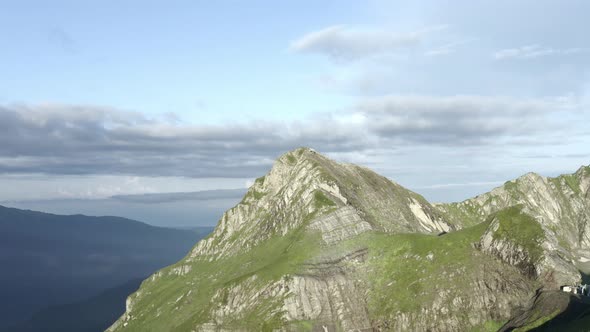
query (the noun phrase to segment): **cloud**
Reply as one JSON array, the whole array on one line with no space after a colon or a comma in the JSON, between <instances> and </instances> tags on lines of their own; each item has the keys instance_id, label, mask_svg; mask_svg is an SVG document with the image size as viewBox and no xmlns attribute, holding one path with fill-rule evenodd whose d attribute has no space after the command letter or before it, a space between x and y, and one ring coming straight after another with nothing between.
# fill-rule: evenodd
<instances>
[{"instance_id":1,"label":"cloud","mask_svg":"<svg viewBox=\"0 0 590 332\"><path fill-rule=\"evenodd\" d=\"M221 125L188 125L161 118L149 118L139 113L120 111L109 108L89 106L53 105L14 105L0 107L0 169L0 173L92 174L125 174L149 176L230 177L251 177L265 171L279 154L303 144L314 145L333 152L342 149L359 148L361 144L353 141L339 142L344 134L336 130L330 135L304 128L308 125L295 123L286 125L261 121L249 123Z\"/></svg>"},{"instance_id":2,"label":"cloud","mask_svg":"<svg viewBox=\"0 0 590 332\"><path fill-rule=\"evenodd\" d=\"M278 155L299 146L311 146L324 153L340 154L357 153L378 148L392 149L409 144L418 145L458 146L509 143L516 145L539 144L554 139L576 139L576 133L571 123L583 123L585 114L575 100L569 97L548 99L522 99L466 95L450 97L422 96L394 96L364 98L350 109L331 113L317 114L292 123L263 121L220 125L190 125L171 117L149 118L141 114L94 106L48 105L22 105L0 106L0 173L7 174L28 173L78 175L96 174L100 175L169 176L199 178L221 177L232 178L252 178L265 173Z\"/></svg>"},{"instance_id":3,"label":"cloud","mask_svg":"<svg viewBox=\"0 0 590 332\"><path fill-rule=\"evenodd\" d=\"M409 49L418 45L430 34L448 28L444 25L432 26L417 31L402 33L396 33L388 30L354 27L343 25L337 25L309 33L296 40L291 43L290 49L299 52L317 53L326 55L334 60L354 60L375 55L395 53L400 51Z\"/></svg>"},{"instance_id":4,"label":"cloud","mask_svg":"<svg viewBox=\"0 0 590 332\"><path fill-rule=\"evenodd\" d=\"M526 139L537 140L537 143L546 142L544 139L534 135L544 131L547 137L552 133L571 128L570 123L562 123L551 118L556 114L565 115L580 109L575 101L567 98L541 99L518 99L506 97L497 97L470 95L445 97L421 96L386 96L365 99L356 106L357 111L366 117L370 131L379 137L399 143L408 142L428 144L459 145L468 145L491 144L500 140L508 140L515 144L520 141L520 144L526 144Z\"/></svg>"},{"instance_id":5,"label":"cloud","mask_svg":"<svg viewBox=\"0 0 590 332\"><path fill-rule=\"evenodd\" d=\"M111 197L111 199L133 203L153 204L183 201L203 201L225 199L238 199L243 197L247 190L246 188L242 188L238 189L227 189L211 190L192 192L159 193L127 195L116 195Z\"/></svg>"},{"instance_id":6,"label":"cloud","mask_svg":"<svg viewBox=\"0 0 590 332\"><path fill-rule=\"evenodd\" d=\"M498 51L493 54L493 56L496 60L519 59L528 59L548 56L567 55L586 53L590 52L590 48L573 48L559 49L544 47L534 44L536 45L528 45L516 48L503 49Z\"/></svg>"},{"instance_id":7,"label":"cloud","mask_svg":"<svg viewBox=\"0 0 590 332\"><path fill-rule=\"evenodd\" d=\"M500 181L480 181L476 182L454 183L443 183L424 186L416 186L412 189L441 189L457 187L483 187L498 186L502 185L505 181L504 182Z\"/></svg>"}]
</instances>

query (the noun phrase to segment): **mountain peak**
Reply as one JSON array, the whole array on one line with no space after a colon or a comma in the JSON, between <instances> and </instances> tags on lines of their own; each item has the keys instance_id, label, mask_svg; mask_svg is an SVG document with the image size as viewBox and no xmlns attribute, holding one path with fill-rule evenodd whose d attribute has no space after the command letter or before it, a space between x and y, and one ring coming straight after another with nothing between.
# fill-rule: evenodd
<instances>
[{"instance_id":1,"label":"mountain peak","mask_svg":"<svg viewBox=\"0 0 590 332\"><path fill-rule=\"evenodd\" d=\"M280 163L286 164L288 165L292 165L296 164L299 160L304 159L311 156L318 156L325 157L318 153L314 149L307 147L301 147L294 149L283 154L276 159L275 164Z\"/></svg>"},{"instance_id":2,"label":"mountain peak","mask_svg":"<svg viewBox=\"0 0 590 332\"><path fill-rule=\"evenodd\" d=\"M576 172L576 174L590 174L590 165L582 165Z\"/></svg>"},{"instance_id":3,"label":"mountain peak","mask_svg":"<svg viewBox=\"0 0 590 332\"><path fill-rule=\"evenodd\" d=\"M581 168L576 171L575 175L578 179L579 187L582 193L583 193L587 196L590 195L590 166L582 166Z\"/></svg>"},{"instance_id":4,"label":"mountain peak","mask_svg":"<svg viewBox=\"0 0 590 332\"><path fill-rule=\"evenodd\" d=\"M230 255L235 252L247 250L277 234L284 236L290 232L302 228L308 231L312 229L319 230L325 241L339 241L369 230L377 230L391 233L408 232L438 233L452 228L424 198L363 167L350 164L341 164L326 157L309 148L298 148L279 157L267 175L257 179L239 204L226 212L222 217L216 230L210 238L200 243L191 254L192 258ZM333 232L340 232L337 237Z\"/></svg>"}]
</instances>

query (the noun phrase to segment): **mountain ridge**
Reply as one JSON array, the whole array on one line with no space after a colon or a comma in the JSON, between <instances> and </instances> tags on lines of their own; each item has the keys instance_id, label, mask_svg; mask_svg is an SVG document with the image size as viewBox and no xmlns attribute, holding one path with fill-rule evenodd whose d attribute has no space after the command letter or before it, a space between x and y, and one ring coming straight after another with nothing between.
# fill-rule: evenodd
<instances>
[{"instance_id":1,"label":"mountain ridge","mask_svg":"<svg viewBox=\"0 0 590 332\"><path fill-rule=\"evenodd\" d=\"M0 330L10 325L19 323L28 319L32 314L49 306L56 306L82 300L96 294L102 290L119 285L131 279L138 278L142 279L159 269L183 257L194 242L202 237L195 232L153 226L134 220L117 217L92 217L81 215L61 215L0 206L0 262L2 269L0 276Z\"/></svg>"},{"instance_id":2,"label":"mountain ridge","mask_svg":"<svg viewBox=\"0 0 590 332\"><path fill-rule=\"evenodd\" d=\"M108 331L161 330L310 330L323 328L329 330L418 330L497 329L514 314L516 309L525 306L538 290L554 289L563 283L577 282L581 279L574 260L583 256L568 255L565 245L587 250L586 240L576 242L571 227L584 224L565 219L563 230L549 228L551 224L560 224L555 209L535 212L534 207L547 202L553 203L568 217L587 210L587 169L581 168L578 175L580 191L566 189L561 180L551 180L531 174L465 202L432 205L421 196L365 168L350 164L339 164L305 147L282 155L267 175L256 180L239 204L225 213L210 236L197 244L185 259L153 275L128 299L126 312ZM467 306L473 310L468 316L463 311ZM535 235L534 240L528 241L529 234Z\"/></svg>"}]
</instances>

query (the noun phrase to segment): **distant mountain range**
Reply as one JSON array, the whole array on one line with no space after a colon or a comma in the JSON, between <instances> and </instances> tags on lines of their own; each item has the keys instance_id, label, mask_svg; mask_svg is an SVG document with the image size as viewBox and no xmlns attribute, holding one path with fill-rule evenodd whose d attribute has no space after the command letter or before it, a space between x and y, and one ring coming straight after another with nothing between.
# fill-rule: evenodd
<instances>
[{"instance_id":1,"label":"distant mountain range","mask_svg":"<svg viewBox=\"0 0 590 332\"><path fill-rule=\"evenodd\" d=\"M100 319L112 319L124 311L124 298L139 285L139 281L157 270L182 258L196 242L208 234L212 228L174 229L151 226L137 221L116 217L92 217L81 215L57 215L27 210L22 210L0 206L0 265L2 269L0 275L0 329L15 330L17 324L21 330L27 327L28 331L53 331L49 329L42 329L39 322L47 322L47 318L57 319L61 308L68 308L68 304L77 303L74 307L82 309L102 306L104 312L95 315L88 326L99 326L103 329L110 323ZM76 327L70 331L82 331L76 315L69 315L70 325ZM118 305L110 307L103 304L115 299Z\"/></svg>"},{"instance_id":2,"label":"distant mountain range","mask_svg":"<svg viewBox=\"0 0 590 332\"><path fill-rule=\"evenodd\" d=\"M66 215L79 213L89 215L113 215L142 221L154 226L169 227L203 225L214 225L223 212L237 203L246 192L246 188L232 189L208 190L193 192L177 192L127 195L118 195L109 197L88 199L76 198L56 198L0 201L0 205L28 210L33 210Z\"/></svg>"}]
</instances>

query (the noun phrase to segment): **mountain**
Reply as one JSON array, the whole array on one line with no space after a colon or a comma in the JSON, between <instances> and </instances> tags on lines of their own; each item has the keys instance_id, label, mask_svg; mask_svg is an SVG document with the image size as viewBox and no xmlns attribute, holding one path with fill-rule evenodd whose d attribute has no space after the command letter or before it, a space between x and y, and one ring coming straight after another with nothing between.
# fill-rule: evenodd
<instances>
[{"instance_id":1,"label":"mountain","mask_svg":"<svg viewBox=\"0 0 590 332\"><path fill-rule=\"evenodd\" d=\"M267 175L256 180L239 204L224 213L213 233L195 246L187 256L175 264L159 271L143 282L139 290L128 298L124 314L108 331L223 331L236 330L259 331L334 331L381 330L408 331L492 331L517 327L525 330L545 324L568 314L569 304L549 307L550 311L539 311L537 303L554 303L544 298L571 296L556 291L562 285L580 282L588 260L588 215L590 211L590 168L584 167L574 174L551 178L528 174L488 193L460 203L433 205L417 194L363 167L335 162L307 148L299 148L280 157Z\"/></svg>"},{"instance_id":2,"label":"mountain","mask_svg":"<svg viewBox=\"0 0 590 332\"><path fill-rule=\"evenodd\" d=\"M103 331L109 327L125 310L125 301L126 297L138 289L141 283L142 279L132 279L124 284L105 290L94 296L75 303L57 305L45 308L33 314L32 319L10 327L10 332L54 331L67 332L98 332Z\"/></svg>"},{"instance_id":3,"label":"mountain","mask_svg":"<svg viewBox=\"0 0 590 332\"><path fill-rule=\"evenodd\" d=\"M33 313L47 307L71 303L87 299L109 288L118 286L137 278L143 279L155 271L180 259L189 251L194 242L203 237L192 230L180 230L155 227L136 221L115 217L91 217L80 215L64 216L4 207L0 206L0 265L2 269L0 276L0 329L28 320Z\"/></svg>"},{"instance_id":4,"label":"mountain","mask_svg":"<svg viewBox=\"0 0 590 332\"><path fill-rule=\"evenodd\" d=\"M494 218L482 244L483 250L492 253L513 265L528 266L533 274L554 288L562 284L574 283L579 277L579 269L587 271L589 266L585 263L590 262L590 167L582 167L573 174L550 178L543 177L534 173L529 173L513 181L508 181L501 187L495 189L490 192L459 203L438 206L449 220L469 225L480 222L489 216ZM517 244L522 248L528 248L528 253L519 253L514 256L512 244ZM520 221L515 223L515 217L521 217Z\"/></svg>"}]
</instances>

